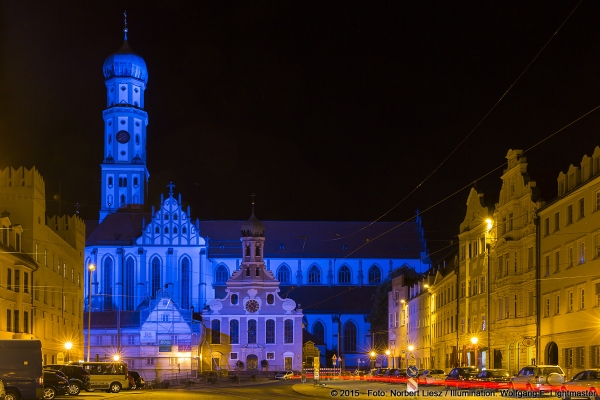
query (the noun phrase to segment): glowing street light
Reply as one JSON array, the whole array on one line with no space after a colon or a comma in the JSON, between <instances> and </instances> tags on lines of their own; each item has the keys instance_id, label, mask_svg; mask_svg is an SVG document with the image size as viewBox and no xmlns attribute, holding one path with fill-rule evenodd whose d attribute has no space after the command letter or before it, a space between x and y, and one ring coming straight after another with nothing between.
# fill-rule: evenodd
<instances>
[{"instance_id":1,"label":"glowing street light","mask_svg":"<svg viewBox=\"0 0 600 400\"><path fill-rule=\"evenodd\" d=\"M90 362L91 330L91 321L92 299L92 274L96 267L93 263L88 265L89 275L89 279L88 302L88 315L87 338L87 362Z\"/></svg>"},{"instance_id":2,"label":"glowing street light","mask_svg":"<svg viewBox=\"0 0 600 400\"><path fill-rule=\"evenodd\" d=\"M413 346L412 344L408 346L408 350L411 352L414 351L415 348L414 345Z\"/></svg>"},{"instance_id":3,"label":"glowing street light","mask_svg":"<svg viewBox=\"0 0 600 400\"><path fill-rule=\"evenodd\" d=\"M370 357L371 368L374 368L375 366L375 361L376 355L375 351L372 351L369 353Z\"/></svg>"},{"instance_id":4,"label":"glowing street light","mask_svg":"<svg viewBox=\"0 0 600 400\"><path fill-rule=\"evenodd\" d=\"M69 341L67 341L66 343L65 341L64 348L66 349L67 353L67 362L71 361L70 360L70 352L73 346L73 343Z\"/></svg>"},{"instance_id":5,"label":"glowing street light","mask_svg":"<svg viewBox=\"0 0 600 400\"><path fill-rule=\"evenodd\" d=\"M120 356L119 354L115 354L113 357L113 360L116 362L120 360Z\"/></svg>"},{"instance_id":6,"label":"glowing street light","mask_svg":"<svg viewBox=\"0 0 600 400\"><path fill-rule=\"evenodd\" d=\"M473 336L472 338L471 336L471 342L474 348L474 366L478 367L478 338L477 336Z\"/></svg>"}]
</instances>

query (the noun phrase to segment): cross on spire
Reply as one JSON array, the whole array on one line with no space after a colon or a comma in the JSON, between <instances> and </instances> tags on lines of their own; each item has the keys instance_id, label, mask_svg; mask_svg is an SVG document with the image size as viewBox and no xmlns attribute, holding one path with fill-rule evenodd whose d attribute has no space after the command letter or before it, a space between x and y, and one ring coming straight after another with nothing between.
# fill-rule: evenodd
<instances>
[{"instance_id":1,"label":"cross on spire","mask_svg":"<svg viewBox=\"0 0 600 400\"><path fill-rule=\"evenodd\" d=\"M127 25L127 18L126 9L123 15L124 15L124 40L126 41L128 40L127 35L128 30Z\"/></svg>"},{"instance_id":2,"label":"cross on spire","mask_svg":"<svg viewBox=\"0 0 600 400\"><path fill-rule=\"evenodd\" d=\"M166 186L169 187L169 195L173 196L173 188L176 186L171 182Z\"/></svg>"}]
</instances>

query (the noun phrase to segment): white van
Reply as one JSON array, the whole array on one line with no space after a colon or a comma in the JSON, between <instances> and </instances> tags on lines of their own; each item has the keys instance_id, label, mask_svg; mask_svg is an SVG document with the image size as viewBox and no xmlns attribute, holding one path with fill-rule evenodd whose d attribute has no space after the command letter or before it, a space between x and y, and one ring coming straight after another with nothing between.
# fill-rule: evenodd
<instances>
[{"instance_id":1,"label":"white van","mask_svg":"<svg viewBox=\"0 0 600 400\"><path fill-rule=\"evenodd\" d=\"M126 364L123 362L79 362L71 364L74 364L80 365L90 373L90 391L97 390L104 390L109 393L116 393L120 392L122 388L129 389L128 369Z\"/></svg>"}]
</instances>

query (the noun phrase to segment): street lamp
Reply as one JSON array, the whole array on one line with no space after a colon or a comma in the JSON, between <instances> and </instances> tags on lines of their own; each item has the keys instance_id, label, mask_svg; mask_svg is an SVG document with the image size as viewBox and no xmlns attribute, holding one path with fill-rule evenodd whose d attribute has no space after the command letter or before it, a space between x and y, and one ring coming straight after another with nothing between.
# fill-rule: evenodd
<instances>
[{"instance_id":1,"label":"street lamp","mask_svg":"<svg viewBox=\"0 0 600 400\"><path fill-rule=\"evenodd\" d=\"M119 354L115 354L113 357L113 360L116 362L120 360L120 356Z\"/></svg>"},{"instance_id":2,"label":"street lamp","mask_svg":"<svg viewBox=\"0 0 600 400\"><path fill-rule=\"evenodd\" d=\"M88 301L88 315L87 338L87 362L90 362L91 330L91 320L92 298L92 274L96 267L93 263L88 265L89 275Z\"/></svg>"},{"instance_id":3,"label":"street lamp","mask_svg":"<svg viewBox=\"0 0 600 400\"><path fill-rule=\"evenodd\" d=\"M67 353L67 362L71 361L70 360L70 352L73 346L72 342L68 341L64 344L64 348L66 349Z\"/></svg>"},{"instance_id":4,"label":"street lamp","mask_svg":"<svg viewBox=\"0 0 600 400\"><path fill-rule=\"evenodd\" d=\"M410 344L409 346L408 344L407 364L407 369L410 365L410 360L412 357L413 356L412 353L413 352L415 348L414 345Z\"/></svg>"},{"instance_id":5,"label":"street lamp","mask_svg":"<svg viewBox=\"0 0 600 400\"><path fill-rule=\"evenodd\" d=\"M371 369L375 368L375 361L376 353L373 351L372 351L369 353L370 357Z\"/></svg>"},{"instance_id":6,"label":"street lamp","mask_svg":"<svg viewBox=\"0 0 600 400\"><path fill-rule=\"evenodd\" d=\"M471 342L474 348L474 366L477 367L478 367L478 337L474 336L471 338Z\"/></svg>"},{"instance_id":7,"label":"street lamp","mask_svg":"<svg viewBox=\"0 0 600 400\"><path fill-rule=\"evenodd\" d=\"M386 348L385 353L387 357L387 364L388 368L390 366L389 363L390 365L389 361L389 357L391 353L389 349L387 349Z\"/></svg>"}]
</instances>

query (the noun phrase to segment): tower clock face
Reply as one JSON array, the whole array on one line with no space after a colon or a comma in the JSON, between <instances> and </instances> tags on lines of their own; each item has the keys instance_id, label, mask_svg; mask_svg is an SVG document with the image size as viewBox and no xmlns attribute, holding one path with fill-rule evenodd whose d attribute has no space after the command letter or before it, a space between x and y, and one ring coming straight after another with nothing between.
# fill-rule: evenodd
<instances>
[{"instance_id":1,"label":"tower clock face","mask_svg":"<svg viewBox=\"0 0 600 400\"><path fill-rule=\"evenodd\" d=\"M250 313L254 313L259 310L260 306L260 304L255 300L248 300L245 305L245 309Z\"/></svg>"},{"instance_id":2,"label":"tower clock face","mask_svg":"<svg viewBox=\"0 0 600 400\"><path fill-rule=\"evenodd\" d=\"M122 130L116 133L116 139L119 143L124 144L130 141L130 134L126 131L124 130Z\"/></svg>"}]
</instances>

